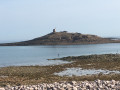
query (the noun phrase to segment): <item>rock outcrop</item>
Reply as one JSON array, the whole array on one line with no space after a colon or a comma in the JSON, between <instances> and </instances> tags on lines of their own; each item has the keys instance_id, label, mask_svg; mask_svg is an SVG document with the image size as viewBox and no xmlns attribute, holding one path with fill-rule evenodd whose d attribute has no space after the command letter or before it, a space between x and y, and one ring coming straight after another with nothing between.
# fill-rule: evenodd
<instances>
[{"instance_id":1,"label":"rock outcrop","mask_svg":"<svg viewBox=\"0 0 120 90\"><path fill-rule=\"evenodd\" d=\"M68 33L67 31L57 32L56 31L54 28L53 32L41 37L36 38L31 40L21 42L11 43L0 44L0 46L21 46L36 45L68 45L83 44L95 44L102 43L106 43L117 42L113 40L108 38L104 38L94 35L85 34L77 33Z\"/></svg>"}]
</instances>

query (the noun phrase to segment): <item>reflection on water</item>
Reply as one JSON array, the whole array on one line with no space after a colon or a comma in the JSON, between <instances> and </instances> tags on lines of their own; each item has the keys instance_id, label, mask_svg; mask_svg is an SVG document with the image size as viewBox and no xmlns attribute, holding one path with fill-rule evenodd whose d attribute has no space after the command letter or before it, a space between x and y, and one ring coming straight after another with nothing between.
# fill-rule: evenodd
<instances>
[{"instance_id":1,"label":"reflection on water","mask_svg":"<svg viewBox=\"0 0 120 90\"><path fill-rule=\"evenodd\" d=\"M78 76L89 75L103 73L103 74L116 73L120 73L120 71L115 71L103 70L99 69L97 70L93 69L89 69L75 68L67 68L66 70L58 73L55 73L55 75L64 76L74 76L72 75Z\"/></svg>"},{"instance_id":2,"label":"reflection on water","mask_svg":"<svg viewBox=\"0 0 120 90\"><path fill-rule=\"evenodd\" d=\"M57 58L69 56L78 56L82 55L99 54L104 54L115 53L119 53L120 51L120 43L110 43L108 44L97 44L81 45L55 45L33 46L0 46L0 66L4 66L19 65L47 65L56 64L60 62L61 63L65 62L63 61L48 61L47 59Z\"/></svg>"}]
</instances>

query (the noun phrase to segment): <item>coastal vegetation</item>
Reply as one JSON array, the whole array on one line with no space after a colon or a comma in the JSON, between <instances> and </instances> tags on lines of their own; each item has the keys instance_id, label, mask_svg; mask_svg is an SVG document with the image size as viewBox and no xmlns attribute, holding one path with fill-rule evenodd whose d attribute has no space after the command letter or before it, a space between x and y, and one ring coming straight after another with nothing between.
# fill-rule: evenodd
<instances>
[{"instance_id":1,"label":"coastal vegetation","mask_svg":"<svg viewBox=\"0 0 120 90\"><path fill-rule=\"evenodd\" d=\"M78 67L84 69L96 69L111 70L115 70L120 71L120 54L104 54L102 55L97 55L79 56L71 56L60 58L58 59L65 60L70 61L70 63L58 65L42 66L17 66L1 67L0 70L0 86L5 86L10 84L11 85L32 84L43 83L47 83L63 81L73 81L71 80L80 81L86 80L90 81L98 79L105 80L112 80L112 79L116 80L120 80L120 74L113 73L107 74L100 73L95 75L91 75L77 76L73 75L72 77L66 76L59 76L54 74L54 73L63 71L64 70L67 68L73 68ZM56 60L58 60L57 59L53 59Z\"/></svg>"}]
</instances>

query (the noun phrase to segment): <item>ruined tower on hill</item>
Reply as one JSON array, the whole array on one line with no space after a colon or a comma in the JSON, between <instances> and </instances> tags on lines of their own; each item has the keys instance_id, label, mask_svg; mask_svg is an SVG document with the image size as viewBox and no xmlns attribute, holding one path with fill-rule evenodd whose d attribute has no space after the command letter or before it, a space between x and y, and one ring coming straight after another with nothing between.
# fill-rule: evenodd
<instances>
[{"instance_id":1,"label":"ruined tower on hill","mask_svg":"<svg viewBox=\"0 0 120 90\"><path fill-rule=\"evenodd\" d=\"M54 30L53 28L53 33L57 32L56 31L56 27Z\"/></svg>"}]
</instances>

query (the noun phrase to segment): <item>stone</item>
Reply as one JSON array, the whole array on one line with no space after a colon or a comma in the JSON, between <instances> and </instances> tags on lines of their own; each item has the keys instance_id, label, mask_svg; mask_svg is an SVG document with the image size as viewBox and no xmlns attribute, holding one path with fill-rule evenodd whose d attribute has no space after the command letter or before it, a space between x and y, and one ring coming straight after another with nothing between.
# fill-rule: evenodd
<instances>
[{"instance_id":1,"label":"stone","mask_svg":"<svg viewBox=\"0 0 120 90\"><path fill-rule=\"evenodd\" d=\"M0 90L5 90L5 88L0 88Z\"/></svg>"},{"instance_id":2,"label":"stone","mask_svg":"<svg viewBox=\"0 0 120 90\"><path fill-rule=\"evenodd\" d=\"M63 81L65 82L59 82L61 83L56 82L52 84L42 83L44 84L34 85L28 85L14 86L13 87L9 85L7 85L7 86L3 88L2 86L0 89L1 90L119 90L120 88L120 81L114 81L116 80L108 81L97 80L95 81L85 81L81 82L83 81L79 82L74 81L68 82Z\"/></svg>"},{"instance_id":3,"label":"stone","mask_svg":"<svg viewBox=\"0 0 120 90\"><path fill-rule=\"evenodd\" d=\"M70 82L73 84L71 85L76 85L77 82L75 81Z\"/></svg>"}]
</instances>

